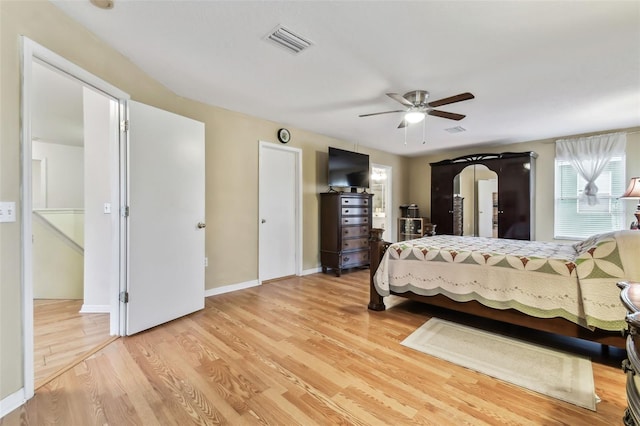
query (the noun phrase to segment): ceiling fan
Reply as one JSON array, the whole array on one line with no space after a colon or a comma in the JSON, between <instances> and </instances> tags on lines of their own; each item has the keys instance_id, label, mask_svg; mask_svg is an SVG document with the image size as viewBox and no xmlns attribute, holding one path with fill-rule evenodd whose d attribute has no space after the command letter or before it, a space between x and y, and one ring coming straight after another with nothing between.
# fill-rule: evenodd
<instances>
[{"instance_id":1,"label":"ceiling fan","mask_svg":"<svg viewBox=\"0 0 640 426\"><path fill-rule=\"evenodd\" d=\"M437 110L432 108L467 100L474 99L474 95L468 92L430 102L426 102L429 96L429 92L424 90L415 90L408 92L401 96L396 93L387 93L386 95L408 108L401 110L397 110L366 114L359 115L359 117L364 117L384 114L404 112L405 115L398 128L404 128L410 124L417 123L423 120L426 115L430 115L455 120L459 120L464 119L465 115Z\"/></svg>"}]
</instances>

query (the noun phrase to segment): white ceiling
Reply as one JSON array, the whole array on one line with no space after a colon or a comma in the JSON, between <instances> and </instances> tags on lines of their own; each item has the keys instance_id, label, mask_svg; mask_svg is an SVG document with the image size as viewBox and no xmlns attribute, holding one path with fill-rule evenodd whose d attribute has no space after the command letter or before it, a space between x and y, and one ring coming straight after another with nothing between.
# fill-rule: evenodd
<instances>
[{"instance_id":1,"label":"white ceiling","mask_svg":"<svg viewBox=\"0 0 640 426\"><path fill-rule=\"evenodd\" d=\"M530 2L508 1L194 1L116 0L113 10L102 10L85 1L51 0L54 4L178 95L365 146L403 155L411 155L468 146L519 142L599 131L640 126L640 1L550 1ZM431 116L426 118L426 141L423 145L422 124L410 126L405 146L405 132L396 128L402 117L401 113L359 118L359 114L401 109L401 105L384 95L388 92L404 93L418 88L431 91L430 101L469 91L477 98L439 108L468 116L459 122ZM313 46L297 56L264 41L263 36L280 24L313 41ZM451 134L444 129L460 125L468 131Z\"/></svg>"}]
</instances>

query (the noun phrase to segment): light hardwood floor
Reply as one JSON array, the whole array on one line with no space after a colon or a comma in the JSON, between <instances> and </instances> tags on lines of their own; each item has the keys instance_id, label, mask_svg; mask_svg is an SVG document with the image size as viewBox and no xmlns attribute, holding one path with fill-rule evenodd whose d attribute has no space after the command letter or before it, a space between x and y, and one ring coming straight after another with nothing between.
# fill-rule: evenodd
<instances>
[{"instance_id":1,"label":"light hardwood floor","mask_svg":"<svg viewBox=\"0 0 640 426\"><path fill-rule=\"evenodd\" d=\"M513 386L401 346L399 342L432 316L455 317L466 323L471 319L395 298L393 307L384 312L368 312L368 270L344 273L341 278L320 274L275 281L259 287L207 298L205 310L130 337L120 338L40 389L26 405L5 417L2 425L129 425L247 424L308 425L397 425L412 424L445 425L520 424L609 425L620 424L625 406L625 377L619 367L625 351L613 349L605 359L599 355L599 347L592 344L574 345L563 339L552 339L542 334L524 333L532 338L594 357L593 367L597 394L601 399L596 413ZM504 327L503 332L522 335L521 329ZM494 327L490 322L471 321L479 326Z\"/></svg>"},{"instance_id":2,"label":"light hardwood floor","mask_svg":"<svg viewBox=\"0 0 640 426\"><path fill-rule=\"evenodd\" d=\"M109 331L109 314L96 313L90 314L79 314L83 300L37 299L34 302L34 365L35 385L36 389L84 355L110 340Z\"/></svg>"}]
</instances>

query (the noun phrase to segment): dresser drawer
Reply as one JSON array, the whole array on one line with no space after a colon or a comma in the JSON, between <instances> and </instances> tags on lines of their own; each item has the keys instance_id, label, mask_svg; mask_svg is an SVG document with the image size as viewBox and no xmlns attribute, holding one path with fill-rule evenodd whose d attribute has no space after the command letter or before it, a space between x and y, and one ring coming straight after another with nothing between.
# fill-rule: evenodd
<instances>
[{"instance_id":1,"label":"dresser drawer","mask_svg":"<svg viewBox=\"0 0 640 426\"><path fill-rule=\"evenodd\" d=\"M342 217L340 222L342 226L347 225L354 225L369 224L369 218L367 217Z\"/></svg>"},{"instance_id":2,"label":"dresser drawer","mask_svg":"<svg viewBox=\"0 0 640 426\"><path fill-rule=\"evenodd\" d=\"M631 416L633 420L633 424L638 425L640 424L640 400L639 393L640 383L640 377L632 372L630 370L627 374L626 392L627 394L628 411Z\"/></svg>"},{"instance_id":3,"label":"dresser drawer","mask_svg":"<svg viewBox=\"0 0 640 426\"><path fill-rule=\"evenodd\" d=\"M343 238L368 237L370 230L368 225L361 226L352 226L342 227L341 231Z\"/></svg>"},{"instance_id":4,"label":"dresser drawer","mask_svg":"<svg viewBox=\"0 0 640 426\"><path fill-rule=\"evenodd\" d=\"M369 198L357 197L342 197L341 201L341 205L344 206L369 206Z\"/></svg>"},{"instance_id":5,"label":"dresser drawer","mask_svg":"<svg viewBox=\"0 0 640 426\"><path fill-rule=\"evenodd\" d=\"M343 251L361 249L369 247L369 238L355 238L353 239L343 239L342 246Z\"/></svg>"},{"instance_id":6,"label":"dresser drawer","mask_svg":"<svg viewBox=\"0 0 640 426\"><path fill-rule=\"evenodd\" d=\"M343 218L345 216L367 216L369 213L369 208L367 207L343 207L341 210Z\"/></svg>"},{"instance_id":7,"label":"dresser drawer","mask_svg":"<svg viewBox=\"0 0 640 426\"><path fill-rule=\"evenodd\" d=\"M348 253L344 253L341 258L342 267L348 267L352 265L361 265L369 263L369 251L359 251L361 252Z\"/></svg>"}]
</instances>

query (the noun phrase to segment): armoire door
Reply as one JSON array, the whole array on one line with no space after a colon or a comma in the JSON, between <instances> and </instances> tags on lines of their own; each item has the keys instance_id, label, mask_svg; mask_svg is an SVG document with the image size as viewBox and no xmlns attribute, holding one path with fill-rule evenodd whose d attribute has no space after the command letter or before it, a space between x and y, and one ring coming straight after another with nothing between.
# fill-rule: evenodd
<instances>
[{"instance_id":1,"label":"armoire door","mask_svg":"<svg viewBox=\"0 0 640 426\"><path fill-rule=\"evenodd\" d=\"M531 163L528 157L517 157L500 159L500 170L498 182L498 237L525 240L530 240L532 235L531 231L532 219L532 202Z\"/></svg>"},{"instance_id":2,"label":"armoire door","mask_svg":"<svg viewBox=\"0 0 640 426\"><path fill-rule=\"evenodd\" d=\"M432 167L431 174L431 213L430 217L431 223L437 225L436 232L439 234L452 235L454 226L453 215L453 180L458 171L456 168L440 166L438 167Z\"/></svg>"}]
</instances>

